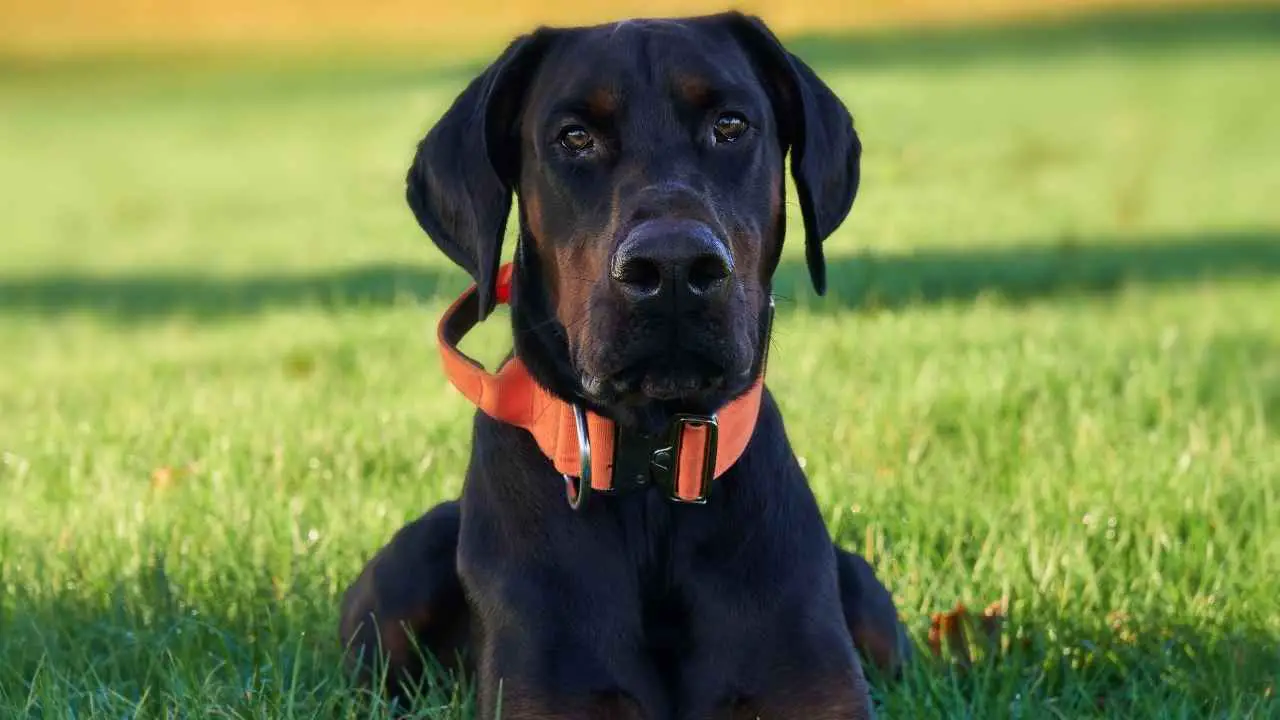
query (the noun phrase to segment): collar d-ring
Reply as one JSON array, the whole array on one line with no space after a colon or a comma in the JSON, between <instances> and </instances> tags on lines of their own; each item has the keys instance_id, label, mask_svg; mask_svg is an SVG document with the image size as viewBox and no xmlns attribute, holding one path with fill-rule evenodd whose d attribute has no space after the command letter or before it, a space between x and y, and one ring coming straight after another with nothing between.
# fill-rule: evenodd
<instances>
[{"instance_id":1,"label":"collar d-ring","mask_svg":"<svg viewBox=\"0 0 1280 720\"><path fill-rule=\"evenodd\" d=\"M588 498L592 491L591 469L592 465L592 452L587 427L587 420L585 412L579 404L573 403L571 407L574 415L576 435L579 453L579 474L577 478L567 474L562 474L566 485L566 494L569 506L576 511L582 511L585 507Z\"/></svg>"}]
</instances>

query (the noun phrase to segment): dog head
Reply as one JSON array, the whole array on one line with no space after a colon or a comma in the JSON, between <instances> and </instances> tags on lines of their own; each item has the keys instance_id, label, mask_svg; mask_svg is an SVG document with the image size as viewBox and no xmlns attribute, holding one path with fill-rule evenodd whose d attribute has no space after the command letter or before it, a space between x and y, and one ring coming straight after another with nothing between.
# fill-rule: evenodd
<instances>
[{"instance_id":1,"label":"dog head","mask_svg":"<svg viewBox=\"0 0 1280 720\"><path fill-rule=\"evenodd\" d=\"M421 142L407 177L407 200L420 224L444 253L475 278L484 315L494 306L494 287L512 196L519 197L514 314L517 354L549 388L624 423L657 424L676 412L711 413L753 384L765 351L770 286L785 235L784 161L788 153L803 219L808 269L818 294L826 289L822 243L847 216L858 188L861 147L846 107L803 61L788 52L759 19L735 13L674 20L638 20L583 28L543 28L516 40L464 90Z\"/></svg>"}]
</instances>

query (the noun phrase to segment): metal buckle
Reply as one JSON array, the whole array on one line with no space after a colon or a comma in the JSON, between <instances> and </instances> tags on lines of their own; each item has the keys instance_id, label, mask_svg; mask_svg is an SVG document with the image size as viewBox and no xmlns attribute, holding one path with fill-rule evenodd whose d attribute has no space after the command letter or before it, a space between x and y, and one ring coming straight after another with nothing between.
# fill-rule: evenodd
<instances>
[{"instance_id":1,"label":"metal buckle","mask_svg":"<svg viewBox=\"0 0 1280 720\"><path fill-rule=\"evenodd\" d=\"M713 482L718 448L718 421L716 415L679 414L674 416L671 423L670 446L656 450L653 454L652 465L656 483L663 486L672 501L687 504L705 504L708 490ZM678 494L678 475L683 447L683 428L688 427L703 427L707 429L704 445L704 457L697 497L690 499L681 498Z\"/></svg>"},{"instance_id":2,"label":"metal buckle","mask_svg":"<svg viewBox=\"0 0 1280 720\"><path fill-rule=\"evenodd\" d=\"M614 430L614 452L610 493L626 492L642 488L650 484L651 480L655 440L661 442L666 439L662 436L655 437L619 428L615 423Z\"/></svg>"},{"instance_id":3,"label":"metal buckle","mask_svg":"<svg viewBox=\"0 0 1280 720\"><path fill-rule=\"evenodd\" d=\"M580 468L580 475L577 479L567 474L561 474L566 484L566 496L570 507L574 510L579 512L583 510L592 491L591 462L592 454L587 427L587 421L585 411L577 404L570 405L574 413L576 436L579 450Z\"/></svg>"},{"instance_id":4,"label":"metal buckle","mask_svg":"<svg viewBox=\"0 0 1280 720\"><path fill-rule=\"evenodd\" d=\"M561 474L566 484L566 496L571 509L582 512L590 496L596 492L606 492L643 487L647 482L637 462L644 462L653 483L662 487L671 501L686 504L706 504L708 491L714 479L718 445L718 420L717 415L679 414L672 417L663 446L645 451L648 438L640 437L629 439L640 444L632 448L615 427L615 487L610 491L596 491L592 486L591 458L592 454L585 411L574 403L573 408L580 461L580 477ZM688 499L678 496L678 471L684 450L683 432L686 427L706 427L703 461L697 495ZM632 468L634 477L628 476L626 468Z\"/></svg>"}]
</instances>

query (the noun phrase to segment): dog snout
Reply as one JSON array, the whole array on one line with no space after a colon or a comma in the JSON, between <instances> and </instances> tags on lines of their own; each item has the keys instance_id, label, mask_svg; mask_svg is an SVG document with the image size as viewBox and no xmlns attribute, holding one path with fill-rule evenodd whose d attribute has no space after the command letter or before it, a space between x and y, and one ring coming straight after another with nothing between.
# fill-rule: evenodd
<instances>
[{"instance_id":1,"label":"dog snout","mask_svg":"<svg viewBox=\"0 0 1280 720\"><path fill-rule=\"evenodd\" d=\"M710 300L725 292L733 272L733 261L725 245L705 223L685 220L648 220L636 226L617 247L610 266L611 279L624 295L636 302L652 302L688 300Z\"/></svg>"}]
</instances>

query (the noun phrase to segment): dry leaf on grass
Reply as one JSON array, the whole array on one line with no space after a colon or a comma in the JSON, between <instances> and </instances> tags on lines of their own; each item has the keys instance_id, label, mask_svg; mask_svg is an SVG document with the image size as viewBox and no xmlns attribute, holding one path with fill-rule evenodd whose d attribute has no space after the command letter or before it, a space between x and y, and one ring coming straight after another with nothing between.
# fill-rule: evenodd
<instances>
[{"instance_id":1,"label":"dry leaf on grass","mask_svg":"<svg viewBox=\"0 0 1280 720\"><path fill-rule=\"evenodd\" d=\"M171 489L177 481L189 475L194 471L194 467L191 465L180 467L175 467L166 465L158 467L151 472L150 479L151 488L156 491L161 492Z\"/></svg>"},{"instance_id":2,"label":"dry leaf on grass","mask_svg":"<svg viewBox=\"0 0 1280 720\"><path fill-rule=\"evenodd\" d=\"M943 643L951 660L966 669L972 666L976 652L987 659L997 657L1001 647L1000 641L1008 612L1008 601L1006 597L991 603L978 614L973 613L962 603L958 603L952 610L933 613L927 638L928 647L933 657L943 659Z\"/></svg>"},{"instance_id":3,"label":"dry leaf on grass","mask_svg":"<svg viewBox=\"0 0 1280 720\"><path fill-rule=\"evenodd\" d=\"M1129 615L1123 611L1113 611L1107 615L1108 624L1117 639L1126 644L1134 644L1137 640L1137 634L1131 624Z\"/></svg>"}]
</instances>

